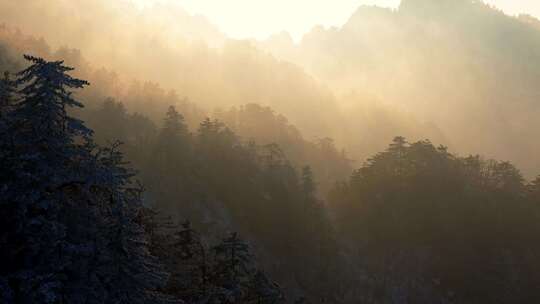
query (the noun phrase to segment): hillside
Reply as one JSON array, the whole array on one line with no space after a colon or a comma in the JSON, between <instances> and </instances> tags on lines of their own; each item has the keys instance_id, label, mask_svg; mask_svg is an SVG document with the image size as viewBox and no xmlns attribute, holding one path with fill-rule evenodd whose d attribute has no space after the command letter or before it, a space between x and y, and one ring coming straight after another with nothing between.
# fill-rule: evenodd
<instances>
[{"instance_id":1,"label":"hillside","mask_svg":"<svg viewBox=\"0 0 540 304\"><path fill-rule=\"evenodd\" d=\"M528 156L539 153L540 145L531 140L539 126L537 118L540 108L537 100L540 95L538 68L540 64L540 32L537 19L529 16L512 17L479 1L438 1L404 0L397 10L361 6L341 28L314 28L297 46L285 39L275 39L261 44L277 56L299 64L335 91L338 96L346 95L351 91L358 91L378 98L386 104L411 114L415 119L436 124L444 135L446 144L460 151L478 151L486 156L512 160L530 176L540 169L540 162ZM349 103L346 96L341 103Z\"/></svg>"},{"instance_id":2,"label":"hillside","mask_svg":"<svg viewBox=\"0 0 540 304\"><path fill-rule=\"evenodd\" d=\"M540 20L528 15L512 17L477 0L403 0L399 9L360 6L341 27L316 26L297 43L284 31L264 41L231 39L203 16L192 15L173 0L0 0L0 304L410 304L540 303L540 159L539 126ZM220 13L257 15L246 6L237 8L233 2L204 4ZM336 14L338 2L317 3ZM275 1L269 1L262 11L282 7ZM287 14L300 9L286 2ZM299 13L298 24L312 22ZM276 18L274 25L285 23L285 18ZM246 26L259 26L252 17Z\"/></svg>"}]
</instances>

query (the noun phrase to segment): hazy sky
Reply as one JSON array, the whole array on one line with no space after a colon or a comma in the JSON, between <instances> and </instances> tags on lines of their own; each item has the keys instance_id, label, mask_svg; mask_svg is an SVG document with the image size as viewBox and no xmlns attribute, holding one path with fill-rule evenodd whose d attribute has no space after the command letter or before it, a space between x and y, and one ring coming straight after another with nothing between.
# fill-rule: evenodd
<instances>
[{"instance_id":1,"label":"hazy sky","mask_svg":"<svg viewBox=\"0 0 540 304\"><path fill-rule=\"evenodd\" d=\"M263 39L269 35L286 30L297 40L315 25L319 24L327 26L341 26L361 4L373 4L388 7L398 7L400 0L131 0L140 4L155 2L172 2L176 3L190 12L204 15L230 37L237 38L245 38L252 37ZM485 0L502 9L509 14L527 13L540 17L540 0Z\"/></svg>"}]
</instances>

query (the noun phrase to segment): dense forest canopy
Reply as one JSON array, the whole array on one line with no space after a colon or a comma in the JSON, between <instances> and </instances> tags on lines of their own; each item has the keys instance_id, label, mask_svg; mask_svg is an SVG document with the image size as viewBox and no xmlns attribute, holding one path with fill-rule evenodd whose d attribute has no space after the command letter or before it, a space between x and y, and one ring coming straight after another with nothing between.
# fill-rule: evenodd
<instances>
[{"instance_id":1,"label":"dense forest canopy","mask_svg":"<svg viewBox=\"0 0 540 304\"><path fill-rule=\"evenodd\" d=\"M403 0L397 9L361 6L341 28L316 27L296 43L284 32L264 41L230 39L202 16L194 16L172 3L139 8L128 1L0 0L0 199L0 303L134 303L261 304L296 303L532 303L540 301L537 287L540 282L540 168L538 136L537 71L540 42L540 21L531 16L511 17L479 0Z\"/></svg>"}]
</instances>

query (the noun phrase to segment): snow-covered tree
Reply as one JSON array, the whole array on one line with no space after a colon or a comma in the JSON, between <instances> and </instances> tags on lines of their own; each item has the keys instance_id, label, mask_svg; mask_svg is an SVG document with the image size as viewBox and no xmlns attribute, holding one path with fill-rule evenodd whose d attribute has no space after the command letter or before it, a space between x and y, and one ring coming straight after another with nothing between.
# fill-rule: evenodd
<instances>
[{"instance_id":1,"label":"snow-covered tree","mask_svg":"<svg viewBox=\"0 0 540 304\"><path fill-rule=\"evenodd\" d=\"M212 277L214 283L218 288L218 292L214 295L228 303L234 303L245 297L244 290L250 281L253 270L252 260L253 256L250 252L249 247L244 241L239 238L237 233L231 233L228 237L224 238L221 243L212 248L215 255L215 262Z\"/></svg>"},{"instance_id":2,"label":"snow-covered tree","mask_svg":"<svg viewBox=\"0 0 540 304\"><path fill-rule=\"evenodd\" d=\"M66 292L64 285L67 279L66 271L69 266L67 233L66 226L62 221L65 203L69 199L67 193L71 187L84 182L83 176L86 170L81 170L84 155L75 142L77 136L87 138L92 134L81 122L69 116L67 112L70 107L82 105L73 99L70 90L84 87L88 83L71 77L66 73L73 69L63 66L62 62L48 62L42 59L29 56L24 56L32 65L18 74L17 84L21 87L19 94L20 99L9 112L7 132L3 132L2 142L8 143L1 160L2 202L0 209L7 213L3 218L2 240L6 240L6 246L2 251L6 258L1 260L10 269L6 274L7 279L15 289L13 293L18 303L59 303L65 300Z\"/></svg>"},{"instance_id":3,"label":"snow-covered tree","mask_svg":"<svg viewBox=\"0 0 540 304\"><path fill-rule=\"evenodd\" d=\"M69 115L68 111L72 108L82 108L83 104L74 99L72 90L79 89L90 84L86 81L74 78L68 74L73 68L65 66L62 61L49 62L41 58L25 55L25 59L30 62L31 66L17 74L18 78L17 82L22 87L19 92L21 96L21 101L17 106L14 114L18 122L18 126L32 135L33 140L37 143L62 146L73 143L76 136L87 137L93 132L84 126L83 122Z\"/></svg>"},{"instance_id":4,"label":"snow-covered tree","mask_svg":"<svg viewBox=\"0 0 540 304\"><path fill-rule=\"evenodd\" d=\"M142 208L141 189L132 179L135 172L127 167L117 143L108 148L100 148L93 143L91 131L82 122L69 114L70 108L83 106L74 99L72 90L84 87L88 82L67 75L73 68L64 66L61 61L50 62L31 56L24 56L32 65L18 74L19 100L9 112L7 131L0 134L6 149L0 156L0 219L0 303L163 303L175 300L158 292L164 285L167 275L161 269L157 259L149 253L144 228L138 219Z\"/></svg>"},{"instance_id":5,"label":"snow-covered tree","mask_svg":"<svg viewBox=\"0 0 540 304\"><path fill-rule=\"evenodd\" d=\"M257 271L253 277L251 284L251 297L255 303L262 304L274 304L285 303L285 298L283 294L279 285L268 278L265 273L261 271Z\"/></svg>"}]
</instances>

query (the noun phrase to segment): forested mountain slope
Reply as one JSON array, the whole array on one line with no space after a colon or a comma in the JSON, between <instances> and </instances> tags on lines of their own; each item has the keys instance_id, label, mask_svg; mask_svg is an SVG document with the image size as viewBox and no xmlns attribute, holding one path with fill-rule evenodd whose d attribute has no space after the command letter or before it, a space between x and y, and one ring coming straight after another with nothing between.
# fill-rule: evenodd
<instances>
[{"instance_id":1,"label":"forested mountain slope","mask_svg":"<svg viewBox=\"0 0 540 304\"><path fill-rule=\"evenodd\" d=\"M157 120L170 103L165 102L142 108L139 102L162 99L146 93L151 92L159 93L156 83L164 90L163 95L173 89L181 100L185 97L207 112L211 112L217 107L226 110L230 107L253 103L269 107L285 116L309 141L329 137L334 139L337 145L349 151L353 160L361 161L384 146L397 133L416 139L431 138L447 143L445 139L436 126L437 122L431 119L417 119L405 111L390 107L362 89L344 98L337 98L331 87L315 79L300 66L277 58L251 41L241 41L229 39L201 17L188 15L179 5L159 5L141 10L129 4L129 0L89 0L77 1L51 0L45 4L38 0L30 0L16 4L9 0L0 0L0 23L5 23L9 31L20 29L23 34L37 37L41 48L45 48L45 41L50 44L49 51L76 49L59 56L82 72L83 66L76 57L83 58L86 64L101 75L95 77L83 76L91 82L100 85L90 90L113 87L115 98L117 92L132 92L137 98L133 110L144 113ZM47 57L48 53L41 53L22 43L19 52L29 52ZM127 103L132 101L125 98L116 98ZM342 108L343 101L352 106ZM133 83L132 79L138 79L139 83Z\"/></svg>"},{"instance_id":2,"label":"forested mountain slope","mask_svg":"<svg viewBox=\"0 0 540 304\"><path fill-rule=\"evenodd\" d=\"M94 113L87 113L89 119L101 119L116 110L116 118L99 122L98 142L124 128L126 146L121 150L118 143L102 147L96 145L92 131L65 110L83 105L73 98L72 92L89 84L66 74L72 70L60 63L27 56L32 65L12 77L8 72L0 82L0 109L2 218L0 280L0 299L7 303L118 303L247 303L400 303L404 301L439 303L476 303L480 301L515 303L536 301L538 238L540 234L538 179L528 184L513 164L483 159L479 156L459 157L426 141L410 143L398 136L386 150L373 156L345 182L334 185L326 205L316 195L317 179L309 166L299 170L286 158L277 144L257 145L255 141L243 142L228 128L217 120L204 119L197 130L190 131L181 114L171 105L157 129L149 119L122 111L122 106L109 99ZM127 167L121 151L139 167L139 174ZM233 231L237 231L247 239L247 244ZM119 128L103 128L114 122ZM265 271L281 284L269 280ZM260 258L255 263L252 252ZM145 186L134 180L140 177Z\"/></svg>"},{"instance_id":3,"label":"forested mountain slope","mask_svg":"<svg viewBox=\"0 0 540 304\"><path fill-rule=\"evenodd\" d=\"M145 11L104 1L29 0L20 5L32 18L21 16L14 2L0 0L0 19L10 23L0 27L0 73L0 115L0 303L194 303L198 304L407 303L539 303L537 287L540 283L540 182L537 152L536 53L540 21L530 17L512 18L478 1L438 1L404 0L398 10L361 7L341 29L315 29L298 45L284 46L288 39L264 43L230 40L206 21L171 7L155 7L153 13L169 18L149 18ZM181 22L185 29L150 35L157 28L173 26ZM110 36L106 31L96 20L110 21ZM126 26L134 29L123 40L119 38ZM295 64L278 60L282 55ZM77 21L67 17L77 11Z\"/></svg>"},{"instance_id":4,"label":"forested mountain slope","mask_svg":"<svg viewBox=\"0 0 540 304\"><path fill-rule=\"evenodd\" d=\"M435 123L444 135L445 143L460 151L478 151L489 156L513 161L531 178L540 168L540 163L529 156L539 153L540 145L529 139L534 137L539 126L537 118L540 112L539 97L540 35L539 20L529 16L511 17L481 1L463 0L403 0L397 10L364 6L359 8L342 27L334 28L316 27L296 45L286 39L273 39L260 45L280 58L299 64L318 79L329 85L338 95L354 91L376 97L385 103L409 113L418 120Z\"/></svg>"}]
</instances>

